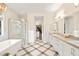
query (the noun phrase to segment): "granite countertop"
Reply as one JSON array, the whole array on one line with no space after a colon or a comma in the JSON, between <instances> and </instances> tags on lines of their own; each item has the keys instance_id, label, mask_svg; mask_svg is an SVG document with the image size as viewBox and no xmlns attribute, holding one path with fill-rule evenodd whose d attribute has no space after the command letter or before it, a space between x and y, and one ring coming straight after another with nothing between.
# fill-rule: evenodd
<instances>
[{"instance_id":1,"label":"granite countertop","mask_svg":"<svg viewBox=\"0 0 79 59\"><path fill-rule=\"evenodd\" d=\"M64 35L57 33L49 33L52 35L58 38L64 42L73 46L79 49L79 38L77 37L71 36L67 37L69 36L65 37Z\"/></svg>"}]
</instances>

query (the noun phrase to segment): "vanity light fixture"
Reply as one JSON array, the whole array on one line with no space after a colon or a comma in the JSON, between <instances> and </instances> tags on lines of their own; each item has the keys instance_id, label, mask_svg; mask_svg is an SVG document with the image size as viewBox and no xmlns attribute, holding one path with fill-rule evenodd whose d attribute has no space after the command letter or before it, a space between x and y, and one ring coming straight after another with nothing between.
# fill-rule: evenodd
<instances>
[{"instance_id":1,"label":"vanity light fixture","mask_svg":"<svg viewBox=\"0 0 79 59\"><path fill-rule=\"evenodd\" d=\"M73 0L73 3L75 7L78 7L79 3L79 0Z\"/></svg>"},{"instance_id":2,"label":"vanity light fixture","mask_svg":"<svg viewBox=\"0 0 79 59\"><path fill-rule=\"evenodd\" d=\"M75 8L77 8L79 3L74 3Z\"/></svg>"},{"instance_id":3,"label":"vanity light fixture","mask_svg":"<svg viewBox=\"0 0 79 59\"><path fill-rule=\"evenodd\" d=\"M0 13L2 13L6 11L7 7L8 6L4 3L0 3Z\"/></svg>"},{"instance_id":4,"label":"vanity light fixture","mask_svg":"<svg viewBox=\"0 0 79 59\"><path fill-rule=\"evenodd\" d=\"M75 6L78 6L79 3L74 3Z\"/></svg>"},{"instance_id":5,"label":"vanity light fixture","mask_svg":"<svg viewBox=\"0 0 79 59\"><path fill-rule=\"evenodd\" d=\"M59 19L60 17L60 19L64 18L65 14L64 15L64 10L62 10L56 15L55 19Z\"/></svg>"}]
</instances>

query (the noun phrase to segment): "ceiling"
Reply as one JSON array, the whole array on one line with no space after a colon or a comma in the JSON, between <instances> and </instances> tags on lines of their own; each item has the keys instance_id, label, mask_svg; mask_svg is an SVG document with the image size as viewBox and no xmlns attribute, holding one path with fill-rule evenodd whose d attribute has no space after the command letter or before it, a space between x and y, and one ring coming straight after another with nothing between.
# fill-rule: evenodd
<instances>
[{"instance_id":1,"label":"ceiling","mask_svg":"<svg viewBox=\"0 0 79 59\"><path fill-rule=\"evenodd\" d=\"M24 14L22 13L33 12L53 12L59 8L62 4L56 3L6 3L8 7L17 12L17 13Z\"/></svg>"}]
</instances>

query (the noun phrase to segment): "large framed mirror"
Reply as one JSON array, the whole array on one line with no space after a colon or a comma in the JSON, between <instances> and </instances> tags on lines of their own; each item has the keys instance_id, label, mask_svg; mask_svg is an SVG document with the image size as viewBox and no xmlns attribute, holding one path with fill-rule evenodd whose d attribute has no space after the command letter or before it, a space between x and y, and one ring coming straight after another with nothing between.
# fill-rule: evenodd
<instances>
[{"instance_id":1,"label":"large framed mirror","mask_svg":"<svg viewBox=\"0 0 79 59\"><path fill-rule=\"evenodd\" d=\"M65 17L64 20L64 33L70 35L71 35L79 37L79 11L78 11L74 12L74 13L70 15Z\"/></svg>"},{"instance_id":2,"label":"large framed mirror","mask_svg":"<svg viewBox=\"0 0 79 59\"><path fill-rule=\"evenodd\" d=\"M64 18L64 34L73 34L74 30L74 20L73 16L68 16Z\"/></svg>"}]
</instances>

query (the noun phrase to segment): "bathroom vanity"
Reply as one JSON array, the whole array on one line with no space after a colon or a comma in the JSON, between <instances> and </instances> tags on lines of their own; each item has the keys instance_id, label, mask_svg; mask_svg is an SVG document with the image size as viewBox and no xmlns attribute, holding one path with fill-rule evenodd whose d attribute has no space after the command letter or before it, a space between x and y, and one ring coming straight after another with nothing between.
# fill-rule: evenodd
<instances>
[{"instance_id":1,"label":"bathroom vanity","mask_svg":"<svg viewBox=\"0 0 79 59\"><path fill-rule=\"evenodd\" d=\"M52 46L53 44L53 46L57 52L58 52L60 56L79 56L79 40L76 40L79 38L74 37L76 38L72 39L68 37L67 38L63 35L50 33L50 37L49 42Z\"/></svg>"}]
</instances>

